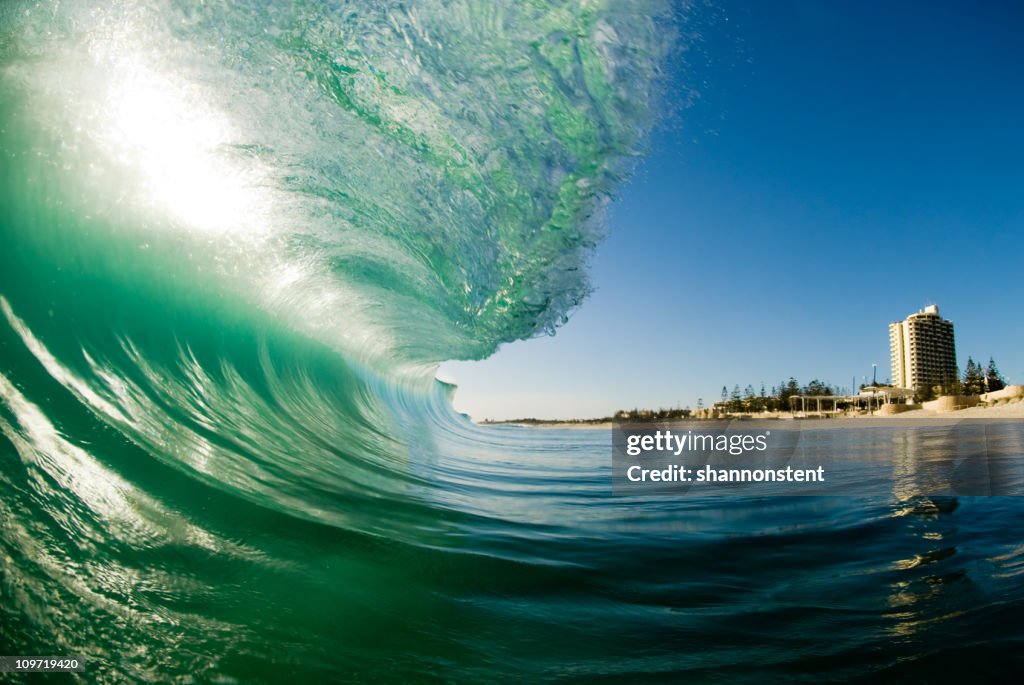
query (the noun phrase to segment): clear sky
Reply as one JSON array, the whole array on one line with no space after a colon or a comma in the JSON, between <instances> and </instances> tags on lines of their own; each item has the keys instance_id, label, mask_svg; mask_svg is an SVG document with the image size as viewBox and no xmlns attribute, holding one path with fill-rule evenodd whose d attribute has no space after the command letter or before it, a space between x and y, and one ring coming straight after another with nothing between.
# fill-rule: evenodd
<instances>
[{"instance_id":1,"label":"clear sky","mask_svg":"<svg viewBox=\"0 0 1024 685\"><path fill-rule=\"evenodd\" d=\"M723 386L771 386L793 375L803 384L815 377L845 387L870 375L875 362L880 382L890 376L887 324L934 302L955 323L958 362L994 358L1009 382L1024 383L1024 6L1018 2L726 2L699 10L690 26L702 39L673 66L663 122L651 135L650 151L609 212L609 236L596 253L591 272L596 292L554 336L506 345L487 361L446 363L439 375L460 385L454 405L477 419L527 417L565 418L608 415L619 408L688 406L716 401ZM682 107L687 87L700 92L695 105Z\"/></svg>"}]
</instances>

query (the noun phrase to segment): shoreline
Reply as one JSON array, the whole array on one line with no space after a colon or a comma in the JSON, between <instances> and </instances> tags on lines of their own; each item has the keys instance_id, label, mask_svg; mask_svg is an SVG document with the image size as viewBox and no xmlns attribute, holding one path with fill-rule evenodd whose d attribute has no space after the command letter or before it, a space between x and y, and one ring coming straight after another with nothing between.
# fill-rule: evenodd
<instances>
[{"instance_id":1,"label":"shoreline","mask_svg":"<svg viewBox=\"0 0 1024 685\"><path fill-rule=\"evenodd\" d=\"M797 416L789 412L753 415L728 416L710 419L685 419L696 423L736 420L799 421L808 421L832 424L836 422L851 423L861 422L865 420L936 419L986 418L999 419L1024 419L1024 400L1012 403L987 406L979 406L947 411L940 411L917 409L899 413L826 416ZM560 420L523 422L512 420L502 421L473 422L485 427L504 426L513 426L542 429L601 430L611 429L614 425L612 421L595 421L589 422L584 420L570 421Z\"/></svg>"}]
</instances>

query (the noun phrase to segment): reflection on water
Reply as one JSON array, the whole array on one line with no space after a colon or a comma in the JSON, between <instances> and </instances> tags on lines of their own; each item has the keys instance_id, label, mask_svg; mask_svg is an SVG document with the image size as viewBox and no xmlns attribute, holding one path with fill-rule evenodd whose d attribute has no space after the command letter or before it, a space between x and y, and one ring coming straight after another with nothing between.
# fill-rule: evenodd
<instances>
[{"instance_id":1,"label":"reflection on water","mask_svg":"<svg viewBox=\"0 0 1024 685\"><path fill-rule=\"evenodd\" d=\"M906 500L922 495L950 495L981 496L1024 495L1024 433L1021 422L1013 420L987 421L961 420L936 425L911 423L890 431L892 441L890 451L893 462L893 494L897 499Z\"/></svg>"}]
</instances>

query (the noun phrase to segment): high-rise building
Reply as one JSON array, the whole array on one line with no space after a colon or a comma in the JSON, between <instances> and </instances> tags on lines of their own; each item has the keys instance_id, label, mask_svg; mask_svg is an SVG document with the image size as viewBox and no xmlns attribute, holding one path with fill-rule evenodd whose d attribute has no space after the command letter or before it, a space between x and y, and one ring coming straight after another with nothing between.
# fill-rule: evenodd
<instances>
[{"instance_id":1,"label":"high-rise building","mask_svg":"<svg viewBox=\"0 0 1024 685\"><path fill-rule=\"evenodd\" d=\"M889 327L892 375L892 385L912 389L948 384L958 377L953 323L940 317L937 305L929 305L920 311L909 316L904 320L891 323Z\"/></svg>"}]
</instances>

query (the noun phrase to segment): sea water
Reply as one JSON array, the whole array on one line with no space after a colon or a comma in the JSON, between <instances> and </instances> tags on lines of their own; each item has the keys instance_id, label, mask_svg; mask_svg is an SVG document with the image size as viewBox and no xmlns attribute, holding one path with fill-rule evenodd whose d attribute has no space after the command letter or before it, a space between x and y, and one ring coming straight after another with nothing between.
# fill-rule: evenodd
<instances>
[{"instance_id":1,"label":"sea water","mask_svg":"<svg viewBox=\"0 0 1024 685\"><path fill-rule=\"evenodd\" d=\"M801 444L855 467L828 471L844 485L842 494L773 497L759 491L614 494L611 432L477 427L451 409L452 388L433 379L438 361L486 357L503 343L554 330L588 293L585 261L602 233L601 210L631 166L659 106L659 78L678 38L682 11L662 3L319 2L12 2L0 12L0 654L81 656L87 668L79 682L626 682L1007 678L1022 669L1021 500L1019 425L983 430L984 447L915 429L801 431ZM962 493L954 476L965 444L981 455L995 490ZM915 465L941 464L924 483Z\"/></svg>"}]
</instances>

